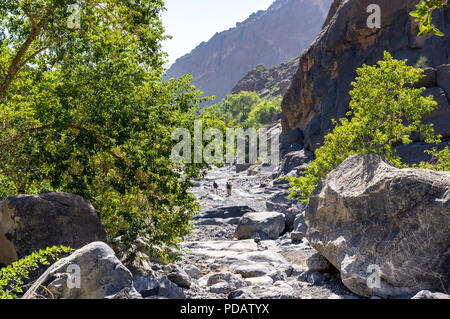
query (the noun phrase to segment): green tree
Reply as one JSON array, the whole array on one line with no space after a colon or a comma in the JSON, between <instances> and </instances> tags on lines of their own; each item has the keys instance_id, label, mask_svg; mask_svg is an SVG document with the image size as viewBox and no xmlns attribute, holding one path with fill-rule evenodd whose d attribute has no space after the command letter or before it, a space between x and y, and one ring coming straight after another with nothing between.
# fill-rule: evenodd
<instances>
[{"instance_id":1,"label":"green tree","mask_svg":"<svg viewBox=\"0 0 450 319\"><path fill-rule=\"evenodd\" d=\"M415 11L409 12L411 16L416 18L416 22L418 23L419 27L419 35L424 35L432 33L439 36L444 36L444 34L433 25L432 20L432 13L437 9L442 9L448 4L448 0L421 0L419 4L416 5Z\"/></svg>"},{"instance_id":2,"label":"green tree","mask_svg":"<svg viewBox=\"0 0 450 319\"><path fill-rule=\"evenodd\" d=\"M174 163L171 159L171 151L176 142L170 138L174 128L188 128L193 134L193 121L198 117L202 94L191 85L189 76L163 81L161 64L165 61L160 42L166 37L159 18L164 2L157 0L129 1L109 0L80 2L81 28L69 28L67 22L72 13L66 9L73 1L41 0L0 1L0 71L0 176L1 196L19 193L35 193L55 190L75 193L91 201L96 208L110 237L115 239L118 235L127 248L131 248L138 237L145 238L149 250L157 252L165 259L171 250L190 232L190 217L199 210L194 197L189 191L191 178L201 176L207 167L206 163ZM201 113L201 117L205 119L203 128L224 126L222 122L207 113Z\"/></svg>"},{"instance_id":3,"label":"green tree","mask_svg":"<svg viewBox=\"0 0 450 319\"><path fill-rule=\"evenodd\" d=\"M416 83L423 75L423 70L408 66L406 62L393 59L389 53L385 52L383 60L379 61L377 65L371 66L365 65L357 70L357 79L352 83L353 89L350 93L351 99L347 116L352 119L342 118L332 132L326 136L323 146L317 149L315 153L315 159L310 163L303 176L296 178L289 178L291 189L291 196L307 201L313 191L324 177L351 155L376 153L380 155L397 167L405 167L393 148L396 143L408 144L412 142L410 135L418 131L428 143L440 143L440 136L435 137L432 125L425 125L421 123L422 117L436 108L437 104L431 96L423 97L424 88L416 89L407 84Z\"/></svg>"},{"instance_id":4,"label":"green tree","mask_svg":"<svg viewBox=\"0 0 450 319\"><path fill-rule=\"evenodd\" d=\"M242 125L247 128L250 127L260 128L261 127L271 123L274 115L279 112L281 112L281 99L274 99L270 100L261 100L257 105L253 107L249 114L247 120Z\"/></svg>"},{"instance_id":5,"label":"green tree","mask_svg":"<svg viewBox=\"0 0 450 319\"><path fill-rule=\"evenodd\" d=\"M239 92L241 93L228 95L219 105L214 108L218 115L222 117L227 124L232 125L236 124L245 128L253 127L258 128L271 123L274 114L281 111L281 100L279 99L268 100L260 98L256 92L244 91Z\"/></svg>"}]
</instances>

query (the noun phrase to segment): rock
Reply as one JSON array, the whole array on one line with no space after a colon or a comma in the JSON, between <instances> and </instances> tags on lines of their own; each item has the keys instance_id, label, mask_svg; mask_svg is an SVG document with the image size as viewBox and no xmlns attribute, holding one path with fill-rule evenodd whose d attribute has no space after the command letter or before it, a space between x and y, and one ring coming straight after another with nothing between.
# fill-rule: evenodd
<instances>
[{"instance_id":1,"label":"rock","mask_svg":"<svg viewBox=\"0 0 450 319\"><path fill-rule=\"evenodd\" d=\"M289 195L287 191L280 191L268 197L266 203L266 207L268 211L274 211L283 213L285 217L286 228L291 228L294 223L295 217L300 211L298 207L301 206L297 200L293 199L289 199L288 196Z\"/></svg>"},{"instance_id":2,"label":"rock","mask_svg":"<svg viewBox=\"0 0 450 319\"><path fill-rule=\"evenodd\" d=\"M194 220L205 219L219 219L217 218L224 219L241 217L245 214L249 212L254 212L254 210L248 206L225 206L223 207L219 207L200 213L195 216L194 215Z\"/></svg>"},{"instance_id":3,"label":"rock","mask_svg":"<svg viewBox=\"0 0 450 319\"><path fill-rule=\"evenodd\" d=\"M193 265L186 265L184 266L184 270L191 278L196 279L198 279L202 277L203 276L202 272L195 266Z\"/></svg>"},{"instance_id":4,"label":"rock","mask_svg":"<svg viewBox=\"0 0 450 319\"><path fill-rule=\"evenodd\" d=\"M221 294L225 293L229 293L234 290L247 286L247 283L243 280L242 276L233 274L229 271L225 271L219 273L208 275L200 279L201 280L206 283L209 288L210 292Z\"/></svg>"},{"instance_id":5,"label":"rock","mask_svg":"<svg viewBox=\"0 0 450 319\"><path fill-rule=\"evenodd\" d=\"M325 273L312 270L308 270L308 271L303 272L298 278L299 281L303 281L314 285L322 285L330 281L333 277L334 276L328 273Z\"/></svg>"},{"instance_id":6,"label":"rock","mask_svg":"<svg viewBox=\"0 0 450 319\"><path fill-rule=\"evenodd\" d=\"M290 237L293 242L301 242L303 239L305 235L305 233L294 231L290 233Z\"/></svg>"},{"instance_id":7,"label":"rock","mask_svg":"<svg viewBox=\"0 0 450 319\"><path fill-rule=\"evenodd\" d=\"M450 64L443 64L445 65L440 65L437 69L437 73L436 78L438 86L442 88L446 93L448 99L450 102Z\"/></svg>"},{"instance_id":8,"label":"rock","mask_svg":"<svg viewBox=\"0 0 450 319\"><path fill-rule=\"evenodd\" d=\"M267 276L262 276L258 277L246 278L245 281L249 286L269 286L273 285L274 281L271 277Z\"/></svg>"},{"instance_id":9,"label":"rock","mask_svg":"<svg viewBox=\"0 0 450 319\"><path fill-rule=\"evenodd\" d=\"M395 59L408 60L408 65L414 65L422 58L426 58L428 67L423 84L428 87L440 86L450 97L449 55L450 51L450 18L450 6L446 6L443 10L433 16L433 22L447 35L443 37L418 37L418 25L409 15L417 3L417 0L408 0L398 1L380 0L375 3L380 6L382 17L381 28L367 28L367 20L370 14L366 10L373 0L334 0L326 21L321 32L308 49L303 51L295 74L282 102L282 138L295 129L303 131L305 136L304 147L313 152L323 143L325 137L334 127L332 120L345 117L349 109L351 84L355 79L355 70L364 64L373 65L383 58L383 52L388 50ZM447 126L441 129L450 132L450 122L447 117ZM436 70L436 80L432 70ZM439 117L433 119L439 121Z\"/></svg>"},{"instance_id":10,"label":"rock","mask_svg":"<svg viewBox=\"0 0 450 319\"><path fill-rule=\"evenodd\" d=\"M239 289L229 293L228 298L229 299L256 299L254 294L246 289Z\"/></svg>"},{"instance_id":11,"label":"rock","mask_svg":"<svg viewBox=\"0 0 450 319\"><path fill-rule=\"evenodd\" d=\"M295 153L302 150L304 146L304 134L299 128L295 128L282 137L280 147L280 152L283 157L283 159L285 158L286 154ZM288 169L283 169L284 172ZM286 175L289 172L285 172ZM298 64L298 59L297 61L297 66Z\"/></svg>"},{"instance_id":12,"label":"rock","mask_svg":"<svg viewBox=\"0 0 450 319\"><path fill-rule=\"evenodd\" d=\"M414 84L414 87L419 88L423 87L430 88L435 87L437 84L436 76L437 76L435 68L427 67L423 68L424 72L424 74L423 72L424 77Z\"/></svg>"},{"instance_id":13,"label":"rock","mask_svg":"<svg viewBox=\"0 0 450 319\"><path fill-rule=\"evenodd\" d=\"M448 248L450 244L450 219L447 215L450 211L450 172L435 172L424 170L395 168L376 155L361 155L350 157L324 179L311 196L305 217L308 225L307 239L315 249L336 267L341 273L342 283L355 293L367 297L373 296L390 297L406 295L421 290L431 289L440 290L450 282L450 274ZM373 280L379 273L380 285L368 285L368 280Z\"/></svg>"},{"instance_id":14,"label":"rock","mask_svg":"<svg viewBox=\"0 0 450 319\"><path fill-rule=\"evenodd\" d=\"M169 299L185 299L185 295L182 288L178 286L167 278L166 276L160 277L149 276L143 277L139 276L134 278L134 286L139 293L145 298L149 298L161 297Z\"/></svg>"},{"instance_id":15,"label":"rock","mask_svg":"<svg viewBox=\"0 0 450 319\"><path fill-rule=\"evenodd\" d=\"M93 242L77 250L71 255L58 261L47 269L44 273L30 288L23 297L24 299L45 298L68 299L90 299L113 298L126 295L138 296L133 286L132 274L116 257L113 250L103 242ZM72 286L76 281L76 267L78 267L80 278L80 287ZM74 267L75 271L70 268Z\"/></svg>"},{"instance_id":16,"label":"rock","mask_svg":"<svg viewBox=\"0 0 450 319\"><path fill-rule=\"evenodd\" d=\"M331 265L329 261L324 257L321 255L317 253L315 253L307 259L306 263L308 267L309 270L323 272L330 269Z\"/></svg>"},{"instance_id":17,"label":"rock","mask_svg":"<svg viewBox=\"0 0 450 319\"><path fill-rule=\"evenodd\" d=\"M280 234L281 234L285 227L285 218L282 213L274 212L259 212L255 213L247 213L240 219L239 224L236 230L235 235L236 239L247 239L252 238L255 232L261 231L265 234L271 239L277 239Z\"/></svg>"},{"instance_id":18,"label":"rock","mask_svg":"<svg viewBox=\"0 0 450 319\"><path fill-rule=\"evenodd\" d=\"M307 230L307 226L305 220L305 213L304 209L301 213L297 214L295 218L293 227L294 231L299 233L306 234Z\"/></svg>"},{"instance_id":19,"label":"rock","mask_svg":"<svg viewBox=\"0 0 450 319\"><path fill-rule=\"evenodd\" d=\"M65 245L77 249L89 243L97 241L108 242L107 235L93 206L86 200L79 196L66 193L48 193L36 195L19 195L11 196L0 202L0 264L8 265L28 255L37 250L56 245Z\"/></svg>"},{"instance_id":20,"label":"rock","mask_svg":"<svg viewBox=\"0 0 450 319\"><path fill-rule=\"evenodd\" d=\"M411 299L450 299L450 295L445 294L437 292L432 292L428 290L422 290L412 297Z\"/></svg>"},{"instance_id":21,"label":"rock","mask_svg":"<svg viewBox=\"0 0 450 319\"><path fill-rule=\"evenodd\" d=\"M263 276L270 272L270 269L266 266L255 263L245 263L243 264L231 265L232 271L237 274L239 274L244 278L258 277Z\"/></svg>"},{"instance_id":22,"label":"rock","mask_svg":"<svg viewBox=\"0 0 450 319\"><path fill-rule=\"evenodd\" d=\"M422 95L427 96L431 95L438 104L436 109L429 114L423 117L423 124L432 124L436 135L441 135L444 137L450 137L450 106L446 94L442 88L436 87L426 89Z\"/></svg>"},{"instance_id":23,"label":"rock","mask_svg":"<svg viewBox=\"0 0 450 319\"><path fill-rule=\"evenodd\" d=\"M275 270L268 274L267 276L273 280L273 282L282 281L286 281L288 276L286 272L287 271L279 270Z\"/></svg>"},{"instance_id":24,"label":"rock","mask_svg":"<svg viewBox=\"0 0 450 319\"><path fill-rule=\"evenodd\" d=\"M191 285L191 280L189 276L181 269L177 269L179 270L169 273L167 276L168 279L177 285L183 288L189 289Z\"/></svg>"},{"instance_id":25,"label":"rock","mask_svg":"<svg viewBox=\"0 0 450 319\"><path fill-rule=\"evenodd\" d=\"M279 176L286 175L290 173L295 170L302 170L304 169L303 165L308 163L314 158L314 154L304 149L289 153L284 156L280 166L279 172ZM296 175L298 174L293 174Z\"/></svg>"}]
</instances>

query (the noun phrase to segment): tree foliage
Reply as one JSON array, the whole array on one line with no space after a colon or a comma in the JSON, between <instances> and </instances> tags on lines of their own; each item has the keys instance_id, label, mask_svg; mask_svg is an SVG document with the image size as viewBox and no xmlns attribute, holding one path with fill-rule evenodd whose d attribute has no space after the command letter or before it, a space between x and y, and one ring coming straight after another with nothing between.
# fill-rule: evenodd
<instances>
[{"instance_id":1,"label":"tree foliage","mask_svg":"<svg viewBox=\"0 0 450 319\"><path fill-rule=\"evenodd\" d=\"M438 29L436 27L432 22L432 16L433 12L437 9L442 9L448 4L448 0L421 0L419 4L416 5L415 11L409 12L411 16L416 18L416 22L418 23L419 27L419 34L417 35L421 35L434 34L440 36L444 36L444 34Z\"/></svg>"},{"instance_id":2,"label":"tree foliage","mask_svg":"<svg viewBox=\"0 0 450 319\"><path fill-rule=\"evenodd\" d=\"M139 236L149 242L149 248L157 251L164 257L170 247L176 247L178 242L189 233L191 216L199 210L194 197L189 191L190 179L201 175L208 164L180 164L171 162L171 150L176 141L172 141L171 134L175 128L186 128L193 132L193 123L204 97L191 85L189 76L163 81L161 42L165 37L159 16L163 9L163 2L158 0L127 1L109 0L80 2L81 28L68 28L67 21L71 14L66 8L74 1L40 0L0 1L0 57L2 76L0 80L0 184L2 197L18 193L35 193L49 191L65 191L80 195L91 201L97 210L110 237L119 237L129 249ZM206 113L202 113L203 128L220 127L224 124Z\"/></svg>"},{"instance_id":3,"label":"tree foliage","mask_svg":"<svg viewBox=\"0 0 450 319\"><path fill-rule=\"evenodd\" d=\"M425 88L415 88L410 85L417 82L423 75L423 70L408 66L406 62L393 59L389 53L385 52L383 60L379 61L377 65L371 66L364 65L357 70L357 78L352 83L353 89L350 93L351 99L347 118L342 118L331 133L326 136L323 146L317 149L315 153L316 157L307 168L303 176L289 178L291 188L291 196L307 201L321 179L343 162L349 156L359 154L378 154L397 167L405 167L392 147L399 143L408 144L412 142L411 135L418 131L427 143L440 143L440 136L434 136L433 126L421 124L422 117L435 109L437 105L432 96L425 97L421 96ZM445 166L444 160L448 160L448 149L446 154L435 152L436 157L441 159L440 163L428 167L438 169Z\"/></svg>"},{"instance_id":4,"label":"tree foliage","mask_svg":"<svg viewBox=\"0 0 450 319\"><path fill-rule=\"evenodd\" d=\"M245 128L254 127L256 129L271 123L274 114L281 111L281 99L276 99L268 100L260 98L256 92L242 91L240 93L228 95L215 109L218 115L222 117L227 124L236 124Z\"/></svg>"},{"instance_id":5,"label":"tree foliage","mask_svg":"<svg viewBox=\"0 0 450 319\"><path fill-rule=\"evenodd\" d=\"M24 280L29 278L31 272L42 266L48 266L51 262L55 262L63 255L73 252L73 248L62 246L55 246L40 250L15 262L8 266L0 269L0 299L16 299L18 295L22 294L24 290Z\"/></svg>"}]
</instances>

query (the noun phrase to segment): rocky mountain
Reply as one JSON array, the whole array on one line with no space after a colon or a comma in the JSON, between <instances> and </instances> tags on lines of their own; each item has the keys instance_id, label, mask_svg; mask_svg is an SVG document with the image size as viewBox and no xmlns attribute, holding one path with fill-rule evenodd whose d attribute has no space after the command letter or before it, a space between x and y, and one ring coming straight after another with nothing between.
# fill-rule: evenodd
<instances>
[{"instance_id":1,"label":"rocky mountain","mask_svg":"<svg viewBox=\"0 0 450 319\"><path fill-rule=\"evenodd\" d=\"M427 60L427 76L420 84L428 88L426 95L432 94L438 102L438 109L424 119L428 123L434 123L436 132L450 138L450 7L448 6L442 11L433 13L433 21L447 36L441 37L431 35L418 37L418 26L409 15L419 0L392 1L384 0L334 0L322 31L311 46L301 55L298 69L282 103L282 135L291 143L304 144L311 151L323 142L323 138L333 127L332 120L345 116L350 98L351 83L356 75L355 70L364 64L373 65L383 57L383 51L388 50L396 59L407 59L410 65L414 65L420 60ZM400 149L405 156L407 161L421 161L424 147L423 143L412 143L414 144ZM368 6L375 3L381 7L381 29L367 27L367 20L370 15L367 11Z\"/></svg>"},{"instance_id":2,"label":"rocky mountain","mask_svg":"<svg viewBox=\"0 0 450 319\"><path fill-rule=\"evenodd\" d=\"M208 96L216 95L218 101L225 97L245 74L260 64L268 66L278 65L283 61L296 57L311 44L312 40L317 36L324 21L332 0L276 0L267 10L254 13L245 21L237 23L235 27L221 33L217 33L207 42L203 42L188 54L178 59L167 72L167 77L175 77L190 73L193 77L193 83Z\"/></svg>"},{"instance_id":3,"label":"rocky mountain","mask_svg":"<svg viewBox=\"0 0 450 319\"><path fill-rule=\"evenodd\" d=\"M247 73L236 85L231 92L232 94L236 94L242 91L250 91L257 92L261 98L276 98L284 96L298 67L299 59L298 57L287 61L282 62L281 64L268 69L262 66L262 65Z\"/></svg>"}]
</instances>

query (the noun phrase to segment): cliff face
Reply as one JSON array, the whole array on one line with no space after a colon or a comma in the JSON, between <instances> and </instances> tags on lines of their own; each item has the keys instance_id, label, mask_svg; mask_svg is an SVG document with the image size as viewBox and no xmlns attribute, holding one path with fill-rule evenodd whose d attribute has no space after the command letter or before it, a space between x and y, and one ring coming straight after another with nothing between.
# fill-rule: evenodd
<instances>
[{"instance_id":1,"label":"cliff face","mask_svg":"<svg viewBox=\"0 0 450 319\"><path fill-rule=\"evenodd\" d=\"M218 102L230 92L235 84L250 70L254 69L260 63L268 66L277 65L283 61L298 56L304 49L308 47L319 32L324 21L332 0L277 0L265 11L260 11L251 15L248 19L241 23L237 23L235 28L216 34L207 42L201 44L190 53L178 59L167 72L168 77L176 77L188 73L193 75L193 83L207 95L216 95Z\"/></svg>"},{"instance_id":2,"label":"cliff face","mask_svg":"<svg viewBox=\"0 0 450 319\"><path fill-rule=\"evenodd\" d=\"M426 93L434 95L439 104L438 109L426 118L427 123L434 123L437 133L450 137L450 26L450 5L443 11L434 13L433 19L438 28L445 33L445 37L431 36L417 37L418 27L409 14L415 7L419 0L334 0L322 31L311 46L301 55L298 69L282 103L282 120L283 136L290 136L289 132L296 132L300 129L304 134L304 144L312 151L322 143L324 137L333 127L331 119L337 119L346 115L350 98L351 83L356 75L355 70L364 64L373 65L383 57L383 51L387 49L396 59L408 59L408 64L415 65L421 57L425 57L428 64L427 77L422 84L428 88ZM381 8L381 29L369 29L366 22L369 15L366 8L371 4L378 4ZM414 157L413 151L408 157Z\"/></svg>"},{"instance_id":3,"label":"cliff face","mask_svg":"<svg viewBox=\"0 0 450 319\"><path fill-rule=\"evenodd\" d=\"M257 93L262 98L278 98L284 96L284 95L289 87L293 76L298 68L299 59L298 57L287 61L282 62L281 64L268 69L260 69L259 67L247 73L236 85L231 92L232 94L236 94L242 91L252 91Z\"/></svg>"}]
</instances>

